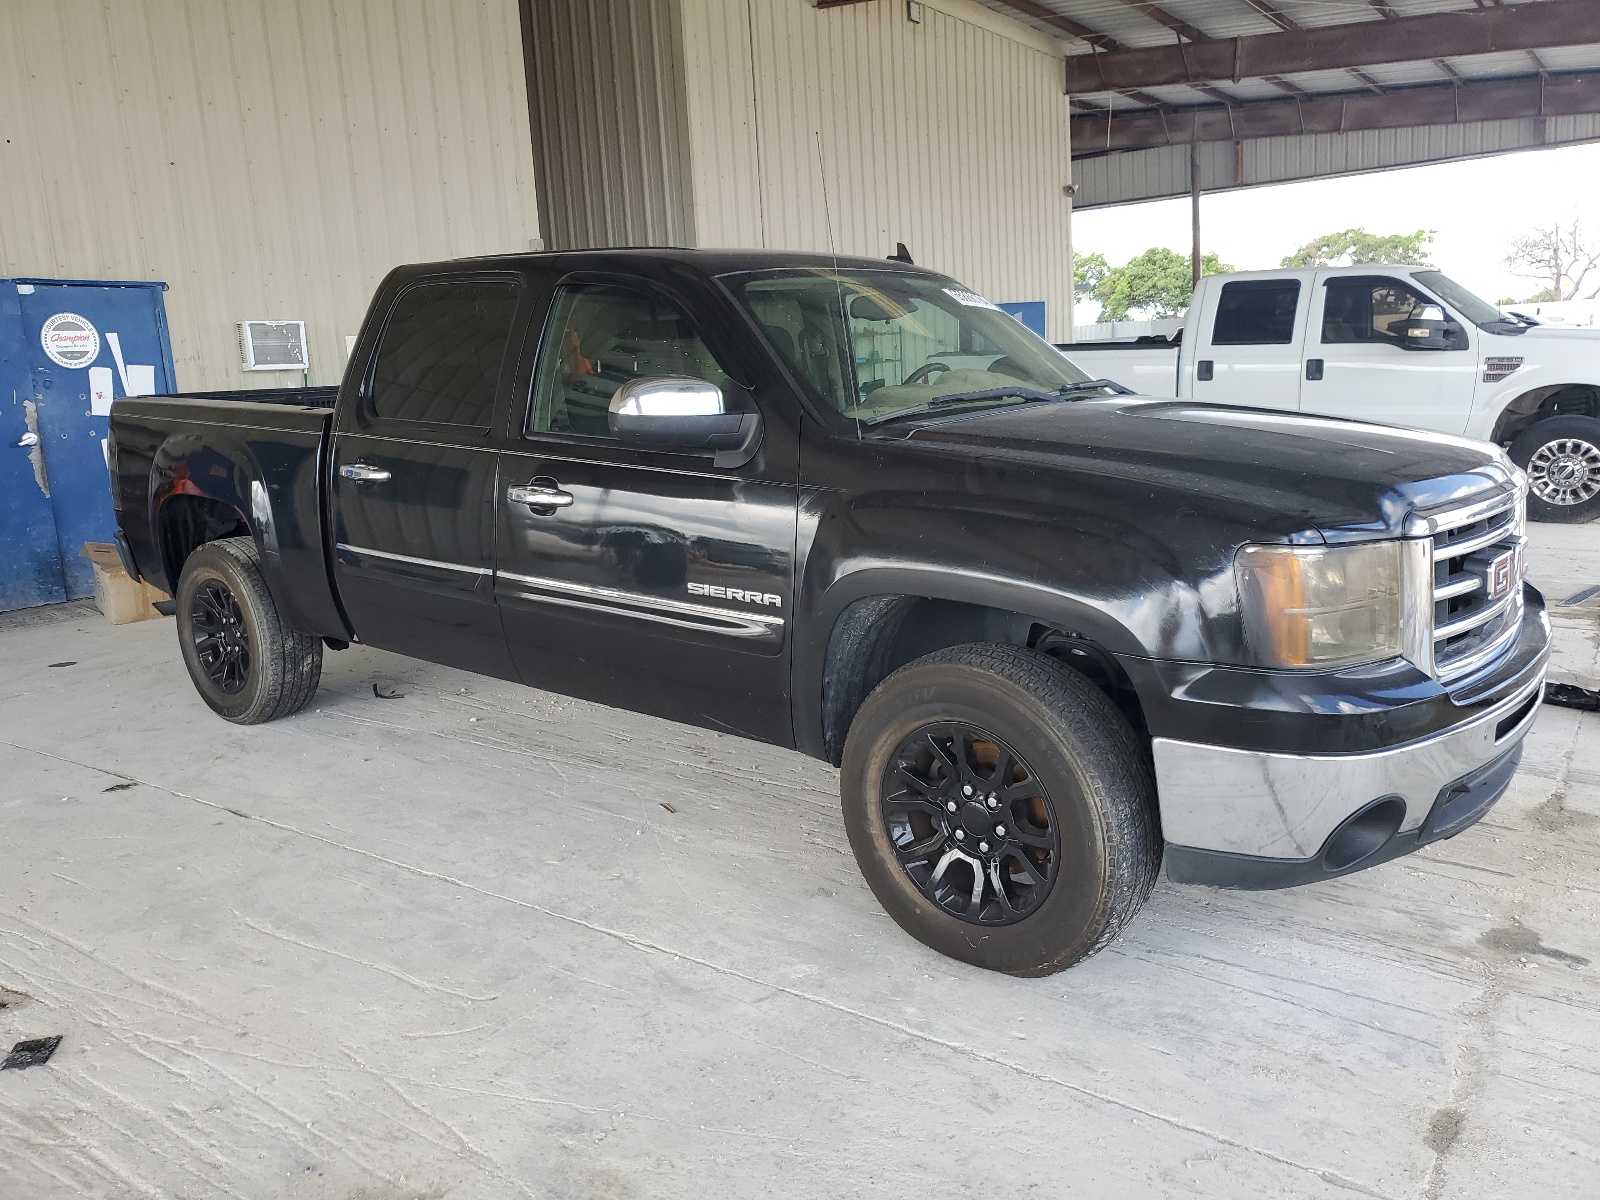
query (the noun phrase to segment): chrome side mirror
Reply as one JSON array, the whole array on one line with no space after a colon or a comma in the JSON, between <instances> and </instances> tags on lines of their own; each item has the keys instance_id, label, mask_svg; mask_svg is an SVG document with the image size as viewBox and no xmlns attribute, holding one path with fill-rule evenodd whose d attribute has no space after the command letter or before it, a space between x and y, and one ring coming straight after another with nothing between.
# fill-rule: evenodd
<instances>
[{"instance_id":1,"label":"chrome side mirror","mask_svg":"<svg viewBox=\"0 0 1600 1200\"><path fill-rule=\"evenodd\" d=\"M709 382L688 376L642 376L621 385L612 397L608 412L608 429L620 441L668 449L723 452L753 447L761 425L757 413L730 411L722 389Z\"/></svg>"}]
</instances>

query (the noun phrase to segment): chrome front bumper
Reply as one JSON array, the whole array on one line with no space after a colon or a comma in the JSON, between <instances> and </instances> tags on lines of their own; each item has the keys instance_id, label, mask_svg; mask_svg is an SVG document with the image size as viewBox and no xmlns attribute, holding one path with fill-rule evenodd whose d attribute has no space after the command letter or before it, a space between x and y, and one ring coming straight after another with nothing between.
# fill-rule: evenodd
<instances>
[{"instance_id":1,"label":"chrome front bumper","mask_svg":"<svg viewBox=\"0 0 1600 1200\"><path fill-rule=\"evenodd\" d=\"M1287 882L1236 882L1233 886L1284 886L1358 869L1466 827L1503 792L1523 740L1536 718L1545 678L1542 667L1534 680L1468 722L1428 738L1367 753L1324 755L1266 753L1157 737L1152 742L1164 836L1168 842L1169 874L1180 882L1227 882L1228 860L1237 858L1241 877L1282 878ZM1380 800L1393 838L1411 843L1386 855L1372 852L1354 863L1329 865L1330 840ZM1495 775L1483 785L1497 788L1467 820L1441 825L1435 810L1479 775ZM1485 772L1496 763L1509 764L1509 770ZM1400 812L1395 797L1405 808L1396 825L1392 818Z\"/></svg>"}]
</instances>

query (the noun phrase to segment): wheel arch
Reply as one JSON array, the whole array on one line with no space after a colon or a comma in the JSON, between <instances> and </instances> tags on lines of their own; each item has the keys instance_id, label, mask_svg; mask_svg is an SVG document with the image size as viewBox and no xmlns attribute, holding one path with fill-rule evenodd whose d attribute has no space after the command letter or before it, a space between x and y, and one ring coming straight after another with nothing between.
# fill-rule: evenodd
<instances>
[{"instance_id":1,"label":"wheel arch","mask_svg":"<svg viewBox=\"0 0 1600 1200\"><path fill-rule=\"evenodd\" d=\"M189 491L174 491L164 498L155 513L155 542L166 578L168 593L174 595L185 561L201 546L209 542L237 536L256 537L245 515L236 507L216 497Z\"/></svg>"},{"instance_id":2,"label":"wheel arch","mask_svg":"<svg viewBox=\"0 0 1600 1200\"><path fill-rule=\"evenodd\" d=\"M796 648L802 660L820 666L815 678L803 681L796 694L796 747L838 766L850 725L863 702L881 680L907 662L948 647L976 642L1009 644L1049 655L1087 677L1117 705L1143 739L1145 717L1136 690L1116 657L1117 653L1143 653L1131 632L1090 604L1008 582L1002 588L950 586L950 577L907 579L897 572L871 581L857 580L850 593L832 596L810 653Z\"/></svg>"},{"instance_id":3,"label":"wheel arch","mask_svg":"<svg viewBox=\"0 0 1600 1200\"><path fill-rule=\"evenodd\" d=\"M1518 395L1501 412L1497 418L1490 440L1500 445L1510 442L1538 421L1557 416L1576 415L1600 418L1600 385L1579 383L1559 383L1532 388Z\"/></svg>"}]
</instances>

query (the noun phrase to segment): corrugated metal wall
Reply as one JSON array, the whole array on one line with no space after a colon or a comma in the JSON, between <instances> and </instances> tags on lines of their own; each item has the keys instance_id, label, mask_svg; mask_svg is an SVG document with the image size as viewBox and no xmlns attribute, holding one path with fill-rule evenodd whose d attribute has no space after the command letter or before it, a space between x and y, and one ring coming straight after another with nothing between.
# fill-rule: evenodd
<instances>
[{"instance_id":1,"label":"corrugated metal wall","mask_svg":"<svg viewBox=\"0 0 1600 1200\"><path fill-rule=\"evenodd\" d=\"M517 0L62 0L53 4L6 0L0 70L0 274L165 280L179 385L191 389L299 384L299 376L241 372L234 322L248 318L305 319L310 333L313 383L336 383L345 365L344 335L356 332L375 283L396 263L529 248L538 231Z\"/></svg>"},{"instance_id":2,"label":"corrugated metal wall","mask_svg":"<svg viewBox=\"0 0 1600 1200\"><path fill-rule=\"evenodd\" d=\"M630 245L693 244L693 235L685 210L685 152L681 133L682 87L677 0L522 0L528 29L528 66L535 132L535 155L545 241L551 249Z\"/></svg>"},{"instance_id":3,"label":"corrugated metal wall","mask_svg":"<svg viewBox=\"0 0 1600 1200\"><path fill-rule=\"evenodd\" d=\"M1232 142L1205 143L1200 147L1200 180L1207 192L1254 185L1333 176L1488 155L1509 151L1600 140L1600 115L1539 118L1258 139L1244 142L1242 155ZM1078 209L1188 194L1189 149L1182 145L1084 158L1075 163Z\"/></svg>"},{"instance_id":4,"label":"corrugated metal wall","mask_svg":"<svg viewBox=\"0 0 1600 1200\"><path fill-rule=\"evenodd\" d=\"M768 246L884 256L903 240L919 262L953 274L997 301L1045 300L1050 334L1064 341L1071 333L1070 203L1062 189L1070 181L1069 112L1063 89L1060 47L1052 40L966 0L928 0L920 24L907 20L904 2L887 0L819 11L803 0L682 0L694 226L700 244Z\"/></svg>"}]
</instances>

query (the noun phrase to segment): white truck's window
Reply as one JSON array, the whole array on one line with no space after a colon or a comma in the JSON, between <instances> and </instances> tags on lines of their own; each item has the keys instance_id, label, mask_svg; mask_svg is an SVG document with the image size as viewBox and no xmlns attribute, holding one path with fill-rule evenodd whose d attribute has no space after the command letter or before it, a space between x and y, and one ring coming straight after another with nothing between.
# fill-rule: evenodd
<instances>
[{"instance_id":1,"label":"white truck's window","mask_svg":"<svg viewBox=\"0 0 1600 1200\"><path fill-rule=\"evenodd\" d=\"M688 321L673 305L645 293L613 285L577 285L563 288L557 297L542 350L526 427L527 433L568 433L610 439L608 414L611 397L626 381L643 376L676 375L704 380L725 388L730 380Z\"/></svg>"},{"instance_id":2,"label":"white truck's window","mask_svg":"<svg viewBox=\"0 0 1600 1200\"><path fill-rule=\"evenodd\" d=\"M1299 280L1244 280L1224 284L1219 297L1211 341L1217 345L1290 344L1294 339L1295 319L1300 290Z\"/></svg>"},{"instance_id":3,"label":"white truck's window","mask_svg":"<svg viewBox=\"0 0 1600 1200\"><path fill-rule=\"evenodd\" d=\"M449 424L488 429L506 345L511 332L520 288L513 281L466 281L418 285L402 292L388 320L376 360L369 396L372 414L379 419Z\"/></svg>"},{"instance_id":4,"label":"white truck's window","mask_svg":"<svg viewBox=\"0 0 1600 1200\"><path fill-rule=\"evenodd\" d=\"M1406 322L1425 307L1437 304L1400 281L1387 277L1349 277L1331 279L1326 283L1321 338L1323 344L1377 343L1401 346Z\"/></svg>"}]
</instances>

